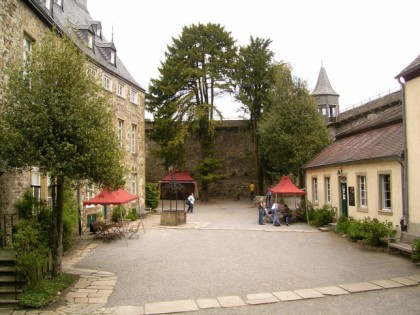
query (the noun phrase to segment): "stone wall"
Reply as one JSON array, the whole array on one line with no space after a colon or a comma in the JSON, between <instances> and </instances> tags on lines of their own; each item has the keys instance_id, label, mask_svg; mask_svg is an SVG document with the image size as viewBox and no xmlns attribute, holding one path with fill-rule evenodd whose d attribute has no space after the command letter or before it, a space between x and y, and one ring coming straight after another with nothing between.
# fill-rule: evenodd
<instances>
[{"instance_id":1,"label":"stone wall","mask_svg":"<svg viewBox=\"0 0 420 315\"><path fill-rule=\"evenodd\" d=\"M251 134L247 125L248 121L225 121L216 128L217 139L216 137L215 156L222 161L222 167L220 173L229 175L228 179L217 183L211 184L209 188L211 197L224 197L235 198L238 193L243 198L248 196L248 188L251 182L256 180L256 170L252 167L255 165L252 147L252 141ZM157 148L157 144L153 142L147 137L147 133L151 131L152 126L150 122L146 127L146 181L156 182L163 178L167 173L163 166L161 161L152 155L152 150ZM185 148L187 160L186 170L190 171L191 175L194 177L194 170L200 159L201 155L199 142L197 137L193 135L185 144ZM199 191L201 191L201 186L199 182Z\"/></svg>"},{"instance_id":2,"label":"stone wall","mask_svg":"<svg viewBox=\"0 0 420 315\"><path fill-rule=\"evenodd\" d=\"M130 82L126 81L119 76L107 70L107 74L112 77L112 91L108 92L104 90L104 93L110 93L112 111L115 115L115 128L117 128L117 119L124 120L124 126L123 146L125 150L124 163L127 169L125 188L130 191L132 175L136 175L137 181L136 185L141 204L144 205L145 179L145 167L144 104L144 92ZM0 0L0 101L2 96L3 88L7 83L6 69L16 60L21 62L23 54L23 41L24 35L34 41L38 41L41 37L50 27L52 20L48 21L34 13L33 9L20 0ZM0 213L14 213L13 204L30 186L30 172L12 173L7 172L0 168ZM136 152L131 153L131 127L134 123L137 127ZM139 92L139 101L136 105L130 101L130 87L134 87ZM99 83L102 78L103 67L94 62L89 65L96 70ZM117 82L121 82L126 86L125 93L122 97L116 95ZM84 208L83 215L85 220L88 214L100 211L100 207ZM85 198L86 189L82 187L81 192L81 200Z\"/></svg>"},{"instance_id":3,"label":"stone wall","mask_svg":"<svg viewBox=\"0 0 420 315\"><path fill-rule=\"evenodd\" d=\"M2 0L0 3L0 100L1 100L4 87L7 83L7 75L6 70L16 59L22 61L23 35L36 39L48 28L22 1L12 0ZM22 195L24 191L30 187L30 176L29 172L5 172L5 170L0 170L0 209L3 214L11 214L15 212L13 205Z\"/></svg>"}]
</instances>

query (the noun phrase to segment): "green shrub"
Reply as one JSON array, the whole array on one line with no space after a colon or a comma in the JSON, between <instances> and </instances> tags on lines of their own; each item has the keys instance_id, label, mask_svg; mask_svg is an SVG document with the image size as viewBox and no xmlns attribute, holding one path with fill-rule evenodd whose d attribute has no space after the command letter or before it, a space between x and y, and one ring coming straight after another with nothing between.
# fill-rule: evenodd
<instances>
[{"instance_id":1,"label":"green shrub","mask_svg":"<svg viewBox=\"0 0 420 315\"><path fill-rule=\"evenodd\" d=\"M324 205L323 207L314 211L312 221L310 217L310 222L312 225L319 226L323 226L334 221L336 214L335 208L334 208L329 205Z\"/></svg>"},{"instance_id":2,"label":"green shrub","mask_svg":"<svg viewBox=\"0 0 420 315\"><path fill-rule=\"evenodd\" d=\"M145 189L145 199L146 207L148 207L152 209L156 209L158 207L159 203L160 196L159 192L158 183L156 183L146 182Z\"/></svg>"},{"instance_id":3,"label":"green shrub","mask_svg":"<svg viewBox=\"0 0 420 315\"><path fill-rule=\"evenodd\" d=\"M420 261L420 238L418 238L413 241L413 248L414 250L411 256L411 259L414 261Z\"/></svg>"},{"instance_id":4,"label":"green shrub","mask_svg":"<svg viewBox=\"0 0 420 315\"><path fill-rule=\"evenodd\" d=\"M121 218L125 217L126 213L126 209L122 206L118 206L112 209L112 220L113 222L117 222L122 219Z\"/></svg>"},{"instance_id":5,"label":"green shrub","mask_svg":"<svg viewBox=\"0 0 420 315\"><path fill-rule=\"evenodd\" d=\"M346 216L340 216L340 217L337 222L337 226L336 227L335 232L340 235L346 235L348 234L348 230L350 226L351 222L349 221L353 220L350 218L350 219Z\"/></svg>"},{"instance_id":6,"label":"green shrub","mask_svg":"<svg viewBox=\"0 0 420 315\"><path fill-rule=\"evenodd\" d=\"M363 240L364 236L363 231L363 226L361 221L359 220L350 219L349 222L347 233L348 238L353 241Z\"/></svg>"},{"instance_id":7,"label":"green shrub","mask_svg":"<svg viewBox=\"0 0 420 315\"><path fill-rule=\"evenodd\" d=\"M385 238L391 237L395 234L395 230L392 227L392 223L387 221L382 222L375 218L371 220L368 216L367 218L363 219L362 224L363 230L362 235L363 233L363 243L368 245L377 246L384 245L385 241Z\"/></svg>"},{"instance_id":8,"label":"green shrub","mask_svg":"<svg viewBox=\"0 0 420 315\"><path fill-rule=\"evenodd\" d=\"M394 235L396 231L392 227L392 223L387 221L382 222L375 218L371 219L368 217L362 220L355 220L351 218L340 217L339 221L337 225L337 233L347 235L350 240L355 241L362 240L363 244L374 246L379 246L384 245L385 239Z\"/></svg>"},{"instance_id":9,"label":"green shrub","mask_svg":"<svg viewBox=\"0 0 420 315\"><path fill-rule=\"evenodd\" d=\"M19 303L22 308L40 308L49 304L57 299L58 293L72 285L77 279L76 275L66 274L63 273L58 276L53 278L48 278L42 279L33 283L20 295L19 299Z\"/></svg>"},{"instance_id":10,"label":"green shrub","mask_svg":"<svg viewBox=\"0 0 420 315\"><path fill-rule=\"evenodd\" d=\"M74 195L74 191L70 182L66 180L64 187L64 193L63 197L64 201L63 218L63 250L67 251L71 248L73 240L74 235L78 228L78 222L79 218L77 200Z\"/></svg>"},{"instance_id":11,"label":"green shrub","mask_svg":"<svg viewBox=\"0 0 420 315\"><path fill-rule=\"evenodd\" d=\"M35 198L32 196L32 192L30 190L26 190L20 199L16 201L14 205L18 211L20 219L28 219L32 218L34 208L37 203Z\"/></svg>"},{"instance_id":12,"label":"green shrub","mask_svg":"<svg viewBox=\"0 0 420 315\"><path fill-rule=\"evenodd\" d=\"M38 271L43 269L48 263L48 256L50 245L50 241L48 236L48 232L42 229L42 224L34 219L30 219L26 220L21 220L16 226L16 232L13 241L13 246L16 251L16 271L22 278L30 280L32 279L36 279L38 275Z\"/></svg>"},{"instance_id":13,"label":"green shrub","mask_svg":"<svg viewBox=\"0 0 420 315\"><path fill-rule=\"evenodd\" d=\"M307 211L307 215L306 212L304 216L302 216L302 220L305 222L313 222L315 219L316 215L315 210L312 209Z\"/></svg>"},{"instance_id":14,"label":"green shrub","mask_svg":"<svg viewBox=\"0 0 420 315\"><path fill-rule=\"evenodd\" d=\"M132 221L136 221L138 218L137 212L136 208L132 208L130 212L126 215L126 218Z\"/></svg>"}]
</instances>

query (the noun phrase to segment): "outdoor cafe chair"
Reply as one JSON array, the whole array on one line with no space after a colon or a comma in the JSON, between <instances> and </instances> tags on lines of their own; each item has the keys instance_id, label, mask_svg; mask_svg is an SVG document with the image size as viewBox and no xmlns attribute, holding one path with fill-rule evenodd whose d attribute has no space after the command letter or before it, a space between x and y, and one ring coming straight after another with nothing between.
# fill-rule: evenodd
<instances>
[{"instance_id":1,"label":"outdoor cafe chair","mask_svg":"<svg viewBox=\"0 0 420 315\"><path fill-rule=\"evenodd\" d=\"M142 222L140 219L137 224L138 225L134 225L130 226L130 228L126 231L131 235L128 238L130 239L135 236L137 238L139 238L140 237L138 233L139 228L142 223Z\"/></svg>"}]
</instances>

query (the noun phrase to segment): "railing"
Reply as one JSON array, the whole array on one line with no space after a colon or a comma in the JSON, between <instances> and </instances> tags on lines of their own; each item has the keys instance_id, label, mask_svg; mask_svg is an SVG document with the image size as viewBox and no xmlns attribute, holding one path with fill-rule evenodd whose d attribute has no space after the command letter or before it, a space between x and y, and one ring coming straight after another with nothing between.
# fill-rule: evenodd
<instances>
[{"instance_id":1,"label":"railing","mask_svg":"<svg viewBox=\"0 0 420 315\"><path fill-rule=\"evenodd\" d=\"M343 113L352 110L356 108L364 105L371 102L392 94L402 89L398 86L396 87L378 94L360 102L355 104L351 106L346 108L345 110L340 112L341 113Z\"/></svg>"},{"instance_id":2,"label":"railing","mask_svg":"<svg viewBox=\"0 0 420 315\"><path fill-rule=\"evenodd\" d=\"M0 248L9 247L12 245L13 238L13 234L15 227L19 220L19 216L15 214L4 214L0 216Z\"/></svg>"}]
</instances>

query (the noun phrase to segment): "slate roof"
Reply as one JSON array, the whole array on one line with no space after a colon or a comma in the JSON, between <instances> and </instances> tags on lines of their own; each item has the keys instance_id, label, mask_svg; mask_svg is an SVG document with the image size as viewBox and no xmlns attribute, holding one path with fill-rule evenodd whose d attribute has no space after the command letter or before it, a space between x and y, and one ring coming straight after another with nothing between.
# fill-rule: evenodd
<instances>
[{"instance_id":1,"label":"slate roof","mask_svg":"<svg viewBox=\"0 0 420 315\"><path fill-rule=\"evenodd\" d=\"M331 95L340 96L333 89L329 81L325 68L322 66L320 70L316 86L311 95Z\"/></svg>"},{"instance_id":2,"label":"slate roof","mask_svg":"<svg viewBox=\"0 0 420 315\"><path fill-rule=\"evenodd\" d=\"M398 159L402 156L403 148L402 106L396 106L379 115L374 120L368 121L341 134L337 135L337 139L304 166L305 169L348 163L350 164L364 161L381 160L393 160Z\"/></svg>"},{"instance_id":3,"label":"slate roof","mask_svg":"<svg viewBox=\"0 0 420 315\"><path fill-rule=\"evenodd\" d=\"M394 78L398 78L402 77L407 81L414 78L418 76L420 76L420 55L403 70Z\"/></svg>"},{"instance_id":4,"label":"slate roof","mask_svg":"<svg viewBox=\"0 0 420 315\"><path fill-rule=\"evenodd\" d=\"M115 48L114 44L106 40L106 39L102 34L102 38L95 36L94 50L89 48L85 45L88 28L92 28L101 27L101 23L93 19L86 8L76 0L63 0L63 9L53 1L52 19L57 26L61 31L71 35L74 38L77 45L89 58L93 62L110 73L135 86L140 90L144 92L144 88L135 80L119 58L117 52L116 56L115 65L110 64L107 59L107 54L101 53L104 47ZM51 14L42 4L38 4L39 1L33 0L26 0L25 2L32 6L33 10L42 10L45 15L49 15L51 18Z\"/></svg>"}]
</instances>

